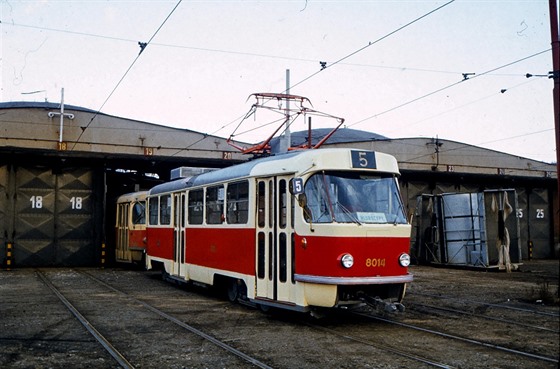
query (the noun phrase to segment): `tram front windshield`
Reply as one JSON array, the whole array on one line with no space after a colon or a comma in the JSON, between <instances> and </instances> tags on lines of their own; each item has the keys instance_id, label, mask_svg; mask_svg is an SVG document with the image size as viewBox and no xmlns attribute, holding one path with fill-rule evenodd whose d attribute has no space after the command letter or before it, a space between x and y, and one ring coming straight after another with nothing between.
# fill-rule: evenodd
<instances>
[{"instance_id":1,"label":"tram front windshield","mask_svg":"<svg viewBox=\"0 0 560 369\"><path fill-rule=\"evenodd\" d=\"M365 175L357 172L320 172L310 176L305 185L306 205L303 210L305 218L308 222L319 223L373 223L384 224L388 223L399 224L406 223L406 220L396 178L392 175L380 176Z\"/></svg>"}]
</instances>

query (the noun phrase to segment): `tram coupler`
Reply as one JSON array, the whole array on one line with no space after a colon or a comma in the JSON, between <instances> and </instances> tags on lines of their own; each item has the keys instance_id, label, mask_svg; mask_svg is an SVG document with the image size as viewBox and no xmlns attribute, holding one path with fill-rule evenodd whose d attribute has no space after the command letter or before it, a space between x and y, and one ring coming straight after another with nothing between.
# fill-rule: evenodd
<instances>
[{"instance_id":1,"label":"tram coupler","mask_svg":"<svg viewBox=\"0 0 560 369\"><path fill-rule=\"evenodd\" d=\"M389 313L404 312L406 307L402 304L397 302L389 302L377 297L364 296L363 299L366 304L372 307L381 312Z\"/></svg>"}]
</instances>

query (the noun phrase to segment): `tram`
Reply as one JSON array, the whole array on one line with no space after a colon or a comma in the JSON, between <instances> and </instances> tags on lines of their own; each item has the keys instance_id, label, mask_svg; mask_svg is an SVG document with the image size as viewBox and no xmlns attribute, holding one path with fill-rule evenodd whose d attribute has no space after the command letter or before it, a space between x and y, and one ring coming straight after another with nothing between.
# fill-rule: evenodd
<instances>
[{"instance_id":1,"label":"tram","mask_svg":"<svg viewBox=\"0 0 560 369\"><path fill-rule=\"evenodd\" d=\"M403 310L402 300L407 286L414 278L408 271L411 227L406 218L397 180L399 173L396 159L384 153L352 149L318 149L314 150L297 150L253 160L245 163L157 185L146 195L147 211L145 262L148 269L161 268L168 277L185 282L223 287L231 301L240 300L266 309L273 307L313 313L323 308L350 307L367 303L389 310ZM125 230L117 233L119 242L126 239ZM129 255L123 252L120 257L125 260ZM137 251L143 247L137 243Z\"/></svg>"},{"instance_id":2,"label":"tram","mask_svg":"<svg viewBox=\"0 0 560 369\"><path fill-rule=\"evenodd\" d=\"M115 258L117 262L126 263L133 263L140 264L145 263L146 237L146 204L147 190L141 192L131 193L122 195L117 199L116 214L116 223L115 227L116 243Z\"/></svg>"}]
</instances>

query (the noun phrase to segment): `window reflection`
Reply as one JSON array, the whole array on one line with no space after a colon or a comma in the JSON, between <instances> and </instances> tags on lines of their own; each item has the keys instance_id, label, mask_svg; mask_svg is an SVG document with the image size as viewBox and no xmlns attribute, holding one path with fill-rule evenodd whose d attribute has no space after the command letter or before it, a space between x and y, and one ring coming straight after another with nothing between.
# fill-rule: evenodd
<instances>
[{"instance_id":1,"label":"window reflection","mask_svg":"<svg viewBox=\"0 0 560 369\"><path fill-rule=\"evenodd\" d=\"M354 172L321 172L310 177L305 184L305 194L307 198L308 215L313 223L329 223L333 222L344 223L354 222L359 223L406 223L406 220L396 178L392 176L377 176L365 175Z\"/></svg>"}]
</instances>

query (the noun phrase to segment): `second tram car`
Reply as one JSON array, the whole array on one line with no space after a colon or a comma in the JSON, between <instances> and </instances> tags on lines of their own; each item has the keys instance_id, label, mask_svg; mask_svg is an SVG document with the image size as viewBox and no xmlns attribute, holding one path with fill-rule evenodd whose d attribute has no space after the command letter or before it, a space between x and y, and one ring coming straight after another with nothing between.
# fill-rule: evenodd
<instances>
[{"instance_id":1,"label":"second tram car","mask_svg":"<svg viewBox=\"0 0 560 369\"><path fill-rule=\"evenodd\" d=\"M146 240L146 204L147 190L141 192L131 193L122 195L117 199L115 232L116 236L116 243L115 258L117 262L134 263L145 263Z\"/></svg>"},{"instance_id":2,"label":"second tram car","mask_svg":"<svg viewBox=\"0 0 560 369\"><path fill-rule=\"evenodd\" d=\"M342 307L367 302L393 310L405 308L400 304L407 285L414 278L408 273L410 228L406 218L397 181L399 171L395 157L378 152L350 149L318 149L296 151L254 160L242 164L154 186L147 195L146 264L148 269L158 266L171 278L227 288L228 297L232 302L239 299L264 307L278 307L301 311L314 311L318 308Z\"/></svg>"}]
</instances>

